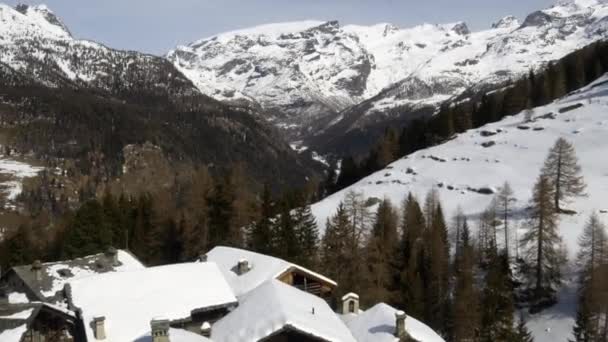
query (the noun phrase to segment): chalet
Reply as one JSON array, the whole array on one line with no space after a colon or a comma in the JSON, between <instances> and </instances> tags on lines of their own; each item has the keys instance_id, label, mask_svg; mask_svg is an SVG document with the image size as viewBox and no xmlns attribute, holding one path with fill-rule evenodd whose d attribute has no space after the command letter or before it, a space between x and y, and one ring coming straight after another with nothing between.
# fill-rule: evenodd
<instances>
[{"instance_id":1,"label":"chalet","mask_svg":"<svg viewBox=\"0 0 608 342\"><path fill-rule=\"evenodd\" d=\"M238 308L212 326L211 338L215 342L254 342L258 341L273 342L328 342L332 341L349 342L356 341L344 324L332 310L325 300L313 295L297 289L279 280L271 279L241 297Z\"/></svg>"},{"instance_id":2,"label":"chalet","mask_svg":"<svg viewBox=\"0 0 608 342\"><path fill-rule=\"evenodd\" d=\"M37 261L30 265L18 266L12 268L0 277L0 284L5 284L14 292L26 293L28 300L54 303L64 301L63 287L71 281L97 274L112 272L137 270L146 268L138 259L126 251L109 248L107 252L72 260L59 262L43 263Z\"/></svg>"},{"instance_id":3,"label":"chalet","mask_svg":"<svg viewBox=\"0 0 608 342\"><path fill-rule=\"evenodd\" d=\"M210 325L230 312L237 304L237 299L215 263L185 263L154 267L126 272L112 272L75 280L68 285L68 306L79 314L88 342L103 340L112 341L136 341L144 331L164 331L169 335L169 329L180 329L202 335L204 332L202 328L205 324Z\"/></svg>"},{"instance_id":4,"label":"chalet","mask_svg":"<svg viewBox=\"0 0 608 342\"><path fill-rule=\"evenodd\" d=\"M128 252L111 249L103 253L69 261L50 263L35 262L31 265L15 267L0 277L0 342L258 342L391 342L404 341L445 342L424 324L383 303L364 311L359 306L359 296L350 292L341 298L337 313L330 308L327 300L338 286L333 280L298 265L276 258L235 248L217 247L202 256L195 262L147 268Z\"/></svg>"},{"instance_id":5,"label":"chalet","mask_svg":"<svg viewBox=\"0 0 608 342\"><path fill-rule=\"evenodd\" d=\"M77 325L77 318L73 313L58 307L49 304L41 303L24 303L16 304L0 303L0 341L5 342L37 342L41 341L56 342L70 342L82 340L82 336L78 330Z\"/></svg>"},{"instance_id":6,"label":"chalet","mask_svg":"<svg viewBox=\"0 0 608 342\"><path fill-rule=\"evenodd\" d=\"M276 279L304 291L325 299L329 299L337 286L336 282L322 275L300 266L277 258L236 248L222 247L216 247L200 258L217 264L237 297L244 295L268 280Z\"/></svg>"}]
</instances>

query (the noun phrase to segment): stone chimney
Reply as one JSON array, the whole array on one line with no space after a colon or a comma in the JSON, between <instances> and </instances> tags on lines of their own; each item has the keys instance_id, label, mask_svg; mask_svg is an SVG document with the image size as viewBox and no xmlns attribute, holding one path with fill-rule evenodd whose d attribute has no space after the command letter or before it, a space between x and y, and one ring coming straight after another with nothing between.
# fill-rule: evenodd
<instances>
[{"instance_id":1,"label":"stone chimney","mask_svg":"<svg viewBox=\"0 0 608 342\"><path fill-rule=\"evenodd\" d=\"M40 260L35 260L31 266L31 269L34 275L35 280L37 281L41 281L42 279L42 264Z\"/></svg>"},{"instance_id":2,"label":"stone chimney","mask_svg":"<svg viewBox=\"0 0 608 342\"><path fill-rule=\"evenodd\" d=\"M151 334L154 342L170 342L169 331L170 325L169 320L165 319L153 319L150 324L151 324Z\"/></svg>"},{"instance_id":3,"label":"stone chimney","mask_svg":"<svg viewBox=\"0 0 608 342\"><path fill-rule=\"evenodd\" d=\"M247 273L250 269L250 266L248 260L244 259L240 259L238 262L237 267L237 274L240 275Z\"/></svg>"},{"instance_id":4,"label":"stone chimney","mask_svg":"<svg viewBox=\"0 0 608 342\"><path fill-rule=\"evenodd\" d=\"M199 257L199 261L202 262L206 262L208 261L208 257L206 253L200 253Z\"/></svg>"},{"instance_id":5,"label":"stone chimney","mask_svg":"<svg viewBox=\"0 0 608 342\"><path fill-rule=\"evenodd\" d=\"M201 327L201 335L205 337L210 338L211 336L211 324L208 322L204 322Z\"/></svg>"},{"instance_id":6,"label":"stone chimney","mask_svg":"<svg viewBox=\"0 0 608 342\"><path fill-rule=\"evenodd\" d=\"M105 340L106 338L105 323L105 317L101 316L97 317L93 317L93 323L94 335L96 340Z\"/></svg>"},{"instance_id":7,"label":"stone chimney","mask_svg":"<svg viewBox=\"0 0 608 342\"><path fill-rule=\"evenodd\" d=\"M341 298L341 313L344 314L358 314L359 312L359 297L357 294L353 293L348 293Z\"/></svg>"},{"instance_id":8,"label":"stone chimney","mask_svg":"<svg viewBox=\"0 0 608 342\"><path fill-rule=\"evenodd\" d=\"M118 253L116 249L114 247L110 246L105 253L105 257L107 258L108 264L108 265L113 266L119 266Z\"/></svg>"},{"instance_id":9,"label":"stone chimney","mask_svg":"<svg viewBox=\"0 0 608 342\"><path fill-rule=\"evenodd\" d=\"M8 304L8 289L6 285L0 283L0 305L3 304Z\"/></svg>"},{"instance_id":10,"label":"stone chimney","mask_svg":"<svg viewBox=\"0 0 608 342\"><path fill-rule=\"evenodd\" d=\"M395 336L399 338L403 338L408 336L407 332L405 328L406 315L405 312L401 311L396 311L398 312L395 312L396 323Z\"/></svg>"}]
</instances>

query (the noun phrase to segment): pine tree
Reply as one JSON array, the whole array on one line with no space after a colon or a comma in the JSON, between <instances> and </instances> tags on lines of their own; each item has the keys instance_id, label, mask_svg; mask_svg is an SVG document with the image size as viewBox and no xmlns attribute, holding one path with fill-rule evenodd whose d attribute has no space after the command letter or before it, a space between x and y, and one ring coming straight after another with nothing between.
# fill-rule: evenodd
<instances>
[{"instance_id":1,"label":"pine tree","mask_svg":"<svg viewBox=\"0 0 608 342\"><path fill-rule=\"evenodd\" d=\"M396 265L398 248L397 215L390 201L386 199L380 203L372 229L372 233L366 246L367 252L367 256L366 260L367 264L368 287L365 292L370 304L381 302L392 303L395 299L396 285L396 281L393 277L397 274Z\"/></svg>"},{"instance_id":2,"label":"pine tree","mask_svg":"<svg viewBox=\"0 0 608 342\"><path fill-rule=\"evenodd\" d=\"M69 259L98 253L103 251L111 245L112 241L112 232L104 221L103 209L99 202L95 200L90 200L80 207L71 221L66 231L63 243L63 257Z\"/></svg>"},{"instance_id":3,"label":"pine tree","mask_svg":"<svg viewBox=\"0 0 608 342\"><path fill-rule=\"evenodd\" d=\"M300 253L300 247L294 221L291 212L289 203L283 202L281 205L281 209L280 213L272 226L274 251L273 255L286 260L293 261Z\"/></svg>"},{"instance_id":4,"label":"pine tree","mask_svg":"<svg viewBox=\"0 0 608 342\"><path fill-rule=\"evenodd\" d=\"M424 286L423 271L425 270L424 255L424 240L423 238L426 227L425 219L419 204L415 197L410 193L404 202L403 208L401 250L402 259L401 272L401 293L400 306L408 308L408 313L415 317L422 318L425 312L424 297Z\"/></svg>"},{"instance_id":5,"label":"pine tree","mask_svg":"<svg viewBox=\"0 0 608 342\"><path fill-rule=\"evenodd\" d=\"M254 223L250 233L249 242L250 248L254 251L264 254L270 254L273 252L272 239L272 221L275 215L273 205L272 197L269 184L265 184L262 197L261 212L260 219L255 223Z\"/></svg>"},{"instance_id":6,"label":"pine tree","mask_svg":"<svg viewBox=\"0 0 608 342\"><path fill-rule=\"evenodd\" d=\"M553 199L555 210L561 212L560 201L566 200L571 197L584 195L584 191L586 187L584 180L581 174L581 169L578 162L573 145L563 138L559 138L549 152L542 171L543 176L547 178L553 188Z\"/></svg>"},{"instance_id":7,"label":"pine tree","mask_svg":"<svg viewBox=\"0 0 608 342\"><path fill-rule=\"evenodd\" d=\"M312 213L310 205L304 205L295 210L295 229L299 246L300 246L300 253L296 258L296 262L304 267L313 268L318 264L317 256L319 240L319 234L317 224L314 216Z\"/></svg>"},{"instance_id":8,"label":"pine tree","mask_svg":"<svg viewBox=\"0 0 608 342\"><path fill-rule=\"evenodd\" d=\"M481 304L481 341L508 341L513 335L514 324L513 319L514 312L513 283L509 262L504 253L495 256L489 261L488 269L483 286Z\"/></svg>"},{"instance_id":9,"label":"pine tree","mask_svg":"<svg viewBox=\"0 0 608 342\"><path fill-rule=\"evenodd\" d=\"M328 276L336 280L340 284L339 293L333 293L338 298L344 294L352 291L359 293L360 283L353 282L353 275L351 272L355 263L361 260L352 260L352 251L349 245L349 236L352 230L351 222L343 203L340 203L334 216L327 220L325 234L322 240L321 259Z\"/></svg>"},{"instance_id":10,"label":"pine tree","mask_svg":"<svg viewBox=\"0 0 608 342\"><path fill-rule=\"evenodd\" d=\"M457 244L460 251L456 264L456 282L454 292L453 316L454 321L453 334L453 341L473 341L477 339L479 335L479 326L480 318L477 310L471 308L478 308L478 293L475 287L474 270L474 251L470 239L470 234L466 220L462 225L462 233Z\"/></svg>"},{"instance_id":11,"label":"pine tree","mask_svg":"<svg viewBox=\"0 0 608 342\"><path fill-rule=\"evenodd\" d=\"M534 339L531 332L528 330L523 314L520 314L515 332L514 337L511 341L516 342L534 342Z\"/></svg>"},{"instance_id":12,"label":"pine tree","mask_svg":"<svg viewBox=\"0 0 608 342\"><path fill-rule=\"evenodd\" d=\"M510 253L509 244L509 237L510 233L509 228L509 218L511 211L511 203L515 201L515 199L513 196L513 191L509 183L505 182L501 190L497 196L497 201L502 220L503 220L504 239L505 245L505 250L508 258Z\"/></svg>"},{"instance_id":13,"label":"pine tree","mask_svg":"<svg viewBox=\"0 0 608 342\"><path fill-rule=\"evenodd\" d=\"M20 225L15 234L11 236L0 244L1 249L0 256L4 261L2 266L15 266L33 263L35 252L33 246L33 244L30 227L26 225Z\"/></svg>"},{"instance_id":14,"label":"pine tree","mask_svg":"<svg viewBox=\"0 0 608 342\"><path fill-rule=\"evenodd\" d=\"M553 196L553 189L549 180L545 176L541 175L534 188L531 204L532 210L527 232L522 238L521 242L524 249L527 262L531 265L530 272L526 275L529 291L528 296L533 311L554 303L556 290L561 282L561 274L560 267L562 262L559 250L561 239L557 232L557 223L558 217L552 202Z\"/></svg>"},{"instance_id":15,"label":"pine tree","mask_svg":"<svg viewBox=\"0 0 608 342\"><path fill-rule=\"evenodd\" d=\"M231 241L231 230L233 225L231 221L234 214L232 205L234 198L233 199L234 194L227 179L223 179L216 183L214 190L210 197L207 200L209 208L209 246L213 247L221 245L233 245L233 241Z\"/></svg>"},{"instance_id":16,"label":"pine tree","mask_svg":"<svg viewBox=\"0 0 608 342\"><path fill-rule=\"evenodd\" d=\"M427 235L426 239L428 243L425 254L427 258L428 268L428 283L426 289L426 319L429 323L431 327L438 331L446 333L448 327L450 310L449 307L449 245L447 237L447 229L441 205L438 203L432 219L431 225L427 231Z\"/></svg>"}]
</instances>

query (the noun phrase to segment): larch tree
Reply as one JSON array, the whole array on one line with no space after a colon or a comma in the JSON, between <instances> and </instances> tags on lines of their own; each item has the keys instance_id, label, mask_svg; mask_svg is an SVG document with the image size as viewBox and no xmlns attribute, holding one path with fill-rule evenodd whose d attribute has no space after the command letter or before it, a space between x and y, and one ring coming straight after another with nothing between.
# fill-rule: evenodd
<instances>
[{"instance_id":1,"label":"larch tree","mask_svg":"<svg viewBox=\"0 0 608 342\"><path fill-rule=\"evenodd\" d=\"M593 341L605 339L605 334L608 324L605 320L608 320L608 274L605 270L608 266L608 238L605 226L596 214L592 214L589 219L579 240L579 252L577 258L581 269L579 277L580 282L578 308L575 325L573 329L574 341Z\"/></svg>"},{"instance_id":2,"label":"larch tree","mask_svg":"<svg viewBox=\"0 0 608 342\"><path fill-rule=\"evenodd\" d=\"M505 182L503 186L497 196L496 201L498 205L498 209L500 214L503 221L504 238L505 248L506 253L508 258L510 254L509 241L510 232L509 223L509 218L512 209L511 204L517 200L513 197L514 193L509 183Z\"/></svg>"},{"instance_id":3,"label":"larch tree","mask_svg":"<svg viewBox=\"0 0 608 342\"><path fill-rule=\"evenodd\" d=\"M583 196L586 187L576 155L575 150L573 145L565 139L560 137L557 140L554 145L550 150L543 167L542 172L543 176L548 180L553 188L552 192L554 206L557 213L562 211L560 206L561 202L575 196Z\"/></svg>"},{"instance_id":4,"label":"larch tree","mask_svg":"<svg viewBox=\"0 0 608 342\"><path fill-rule=\"evenodd\" d=\"M525 261L530 265L528 274L526 276L528 291L528 298L533 311L554 303L557 288L561 283L561 272L560 267L563 260L560 251L561 238L557 231L558 215L552 202L553 196L553 188L548 178L542 174L534 187L531 203L532 210L528 224L528 230L521 239L522 248L525 252Z\"/></svg>"}]
</instances>

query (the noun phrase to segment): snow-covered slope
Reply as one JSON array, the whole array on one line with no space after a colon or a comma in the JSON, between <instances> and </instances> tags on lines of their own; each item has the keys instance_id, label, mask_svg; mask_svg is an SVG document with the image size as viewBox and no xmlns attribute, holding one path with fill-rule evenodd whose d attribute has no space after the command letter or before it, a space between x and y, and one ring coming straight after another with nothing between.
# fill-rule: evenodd
<instances>
[{"instance_id":1,"label":"snow-covered slope","mask_svg":"<svg viewBox=\"0 0 608 342\"><path fill-rule=\"evenodd\" d=\"M57 16L44 5L33 6L21 5L14 8L0 3L0 61L17 71L21 72L46 85L53 86L68 84L98 88L115 92L132 90L134 86L149 91L185 95L197 93L191 82L175 69L172 65L162 58L130 51L113 50L95 42L75 39Z\"/></svg>"},{"instance_id":2,"label":"snow-covered slope","mask_svg":"<svg viewBox=\"0 0 608 342\"><path fill-rule=\"evenodd\" d=\"M304 124L304 131L312 127L305 125L313 119L323 118L321 125L318 120L313 132L299 132L303 134L316 133L316 129L339 123L342 118L336 113L366 100L370 102L361 109L367 114L384 113L395 107L417 107L437 104L475 85L500 83L560 57L595 40L605 38L608 21L608 5L599 0L576 0L562 3L546 10L532 13L522 23L510 16L497 21L491 29L471 33L464 22L440 25L427 24L405 29L387 23L370 26L342 26L337 22L302 22L268 25L222 34L179 47L169 53L167 57L205 93L222 100L251 100L268 109L276 109L288 117L273 116L279 126L291 128ZM369 117L364 116L351 127L362 126Z\"/></svg>"},{"instance_id":3,"label":"snow-covered slope","mask_svg":"<svg viewBox=\"0 0 608 342\"><path fill-rule=\"evenodd\" d=\"M572 258L576 255L578 238L589 215L594 212L598 213L601 219L608 223L608 161L605 157L608 146L608 74L593 84L549 105L534 109L533 122L526 122L523 113L483 127L462 133L447 143L416 152L361 180L352 186L337 193L311 206L318 223L323 224L333 213L348 191L362 192L366 198L388 198L397 206L410 192L422 199L429 190L434 188L438 190L447 215L452 215L459 205L473 221L488 205L493 196L481 194L478 189L496 191L506 180L512 185L517 201L513 219L516 225L522 226L532 189L549 149L558 137L564 137L574 144L587 185L588 196L577 198L566 206L578 213L571 216L561 215L560 232ZM569 335L575 310L572 284L567 284L561 292L560 303L540 316L533 317L529 327L534 329L538 341L565 341ZM523 231L521 227L517 233L521 236Z\"/></svg>"}]
</instances>

